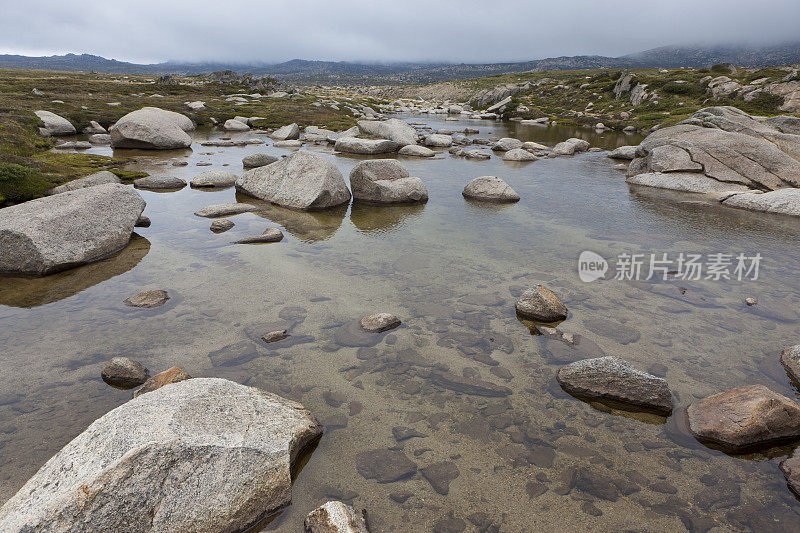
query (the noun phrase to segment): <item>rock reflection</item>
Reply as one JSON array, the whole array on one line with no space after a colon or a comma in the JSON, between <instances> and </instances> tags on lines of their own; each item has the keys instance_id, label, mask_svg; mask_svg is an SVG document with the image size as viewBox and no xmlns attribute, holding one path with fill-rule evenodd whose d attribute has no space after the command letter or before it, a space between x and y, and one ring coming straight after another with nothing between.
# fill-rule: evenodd
<instances>
[{"instance_id":1,"label":"rock reflection","mask_svg":"<svg viewBox=\"0 0 800 533\"><path fill-rule=\"evenodd\" d=\"M412 218L418 216L423 210L426 204L407 204L385 205L354 203L351 209L350 220L361 233L379 235L400 229Z\"/></svg>"},{"instance_id":2,"label":"rock reflection","mask_svg":"<svg viewBox=\"0 0 800 533\"><path fill-rule=\"evenodd\" d=\"M338 231L347 213L347 205L319 211L302 211L289 209L255 199L237 192L236 198L238 202L245 202L259 206L259 211L253 214L266 218L279 225L295 237L306 242L317 242L329 239Z\"/></svg>"},{"instance_id":3,"label":"rock reflection","mask_svg":"<svg viewBox=\"0 0 800 533\"><path fill-rule=\"evenodd\" d=\"M43 277L0 276L0 305L24 308L31 308L56 302L77 294L91 287L131 270L146 256L150 249L150 242L145 238L133 233L130 243L123 250L103 260L76 268Z\"/></svg>"}]
</instances>

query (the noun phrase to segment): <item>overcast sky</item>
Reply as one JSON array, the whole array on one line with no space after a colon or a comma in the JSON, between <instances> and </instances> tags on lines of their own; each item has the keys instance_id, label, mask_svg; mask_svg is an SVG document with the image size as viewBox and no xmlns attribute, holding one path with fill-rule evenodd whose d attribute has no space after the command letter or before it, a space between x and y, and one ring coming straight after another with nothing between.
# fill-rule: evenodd
<instances>
[{"instance_id":1,"label":"overcast sky","mask_svg":"<svg viewBox=\"0 0 800 533\"><path fill-rule=\"evenodd\" d=\"M50 0L22 1L0 0L0 52L33 55L89 53L115 59L138 62L182 61L277 62L295 58L329 60L375 61L435 61L478 62L513 61L564 55L592 54L616 56L670 44L745 42L749 44L771 44L784 41L800 41L800 0L545 0L401 0L251 0L247 1L101 0Z\"/></svg>"}]
</instances>

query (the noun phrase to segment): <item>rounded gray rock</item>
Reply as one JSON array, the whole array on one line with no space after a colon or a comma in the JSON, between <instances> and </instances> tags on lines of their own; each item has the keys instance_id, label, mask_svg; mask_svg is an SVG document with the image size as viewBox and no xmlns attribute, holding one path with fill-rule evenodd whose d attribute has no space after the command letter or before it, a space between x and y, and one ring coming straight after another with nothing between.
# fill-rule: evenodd
<instances>
[{"instance_id":1,"label":"rounded gray rock","mask_svg":"<svg viewBox=\"0 0 800 533\"><path fill-rule=\"evenodd\" d=\"M503 180L495 176L483 176L471 180L465 187L462 194L465 198L482 201L499 203L510 202L508 203L520 201L519 195Z\"/></svg>"},{"instance_id":2,"label":"rounded gray rock","mask_svg":"<svg viewBox=\"0 0 800 533\"><path fill-rule=\"evenodd\" d=\"M149 371L144 365L127 357L114 357L104 366L101 372L102 379L111 386L122 389L128 389L136 387L143 384L149 378Z\"/></svg>"}]
</instances>

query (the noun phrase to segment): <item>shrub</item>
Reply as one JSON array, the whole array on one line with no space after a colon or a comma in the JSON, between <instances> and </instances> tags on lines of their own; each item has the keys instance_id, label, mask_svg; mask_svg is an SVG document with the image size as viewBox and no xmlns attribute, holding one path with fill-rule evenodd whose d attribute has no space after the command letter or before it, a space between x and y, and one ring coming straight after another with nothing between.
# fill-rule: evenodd
<instances>
[{"instance_id":1,"label":"shrub","mask_svg":"<svg viewBox=\"0 0 800 533\"><path fill-rule=\"evenodd\" d=\"M779 113L778 108L784 104L784 97L760 91L752 101L746 102L742 101L738 102L731 102L730 105L733 105L750 114L757 115L769 115Z\"/></svg>"},{"instance_id":2,"label":"shrub","mask_svg":"<svg viewBox=\"0 0 800 533\"><path fill-rule=\"evenodd\" d=\"M5 204L16 203L25 201L42 196L45 191L53 185L41 176L41 174L32 168L14 163L0 163L0 203Z\"/></svg>"},{"instance_id":3,"label":"shrub","mask_svg":"<svg viewBox=\"0 0 800 533\"><path fill-rule=\"evenodd\" d=\"M699 97L705 94L705 88L695 83L679 83L671 81L663 85L661 89L666 94L689 96L695 96Z\"/></svg>"}]
</instances>

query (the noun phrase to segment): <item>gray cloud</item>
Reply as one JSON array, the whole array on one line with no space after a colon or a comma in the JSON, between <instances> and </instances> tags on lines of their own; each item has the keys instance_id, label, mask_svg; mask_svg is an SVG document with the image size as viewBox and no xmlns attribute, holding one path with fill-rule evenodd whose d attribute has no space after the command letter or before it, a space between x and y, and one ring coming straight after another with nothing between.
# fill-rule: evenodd
<instances>
[{"instance_id":1,"label":"gray cloud","mask_svg":"<svg viewBox=\"0 0 800 533\"><path fill-rule=\"evenodd\" d=\"M526 60L553 56L585 54L619 55L670 44L717 43L771 44L799 39L800 2L796 0L761 0L757 4L744 0L673 0L669 2L644 2L640 0L588 0L533 1L439 0L391 2L372 0L277 0L252 2L141 0L136 2L43 0L5 5L0 20L0 52L42 55L67 52L90 53L122 60L149 62L169 60L193 61L272 62L295 58L364 61L444 61L487 62Z\"/></svg>"}]
</instances>

